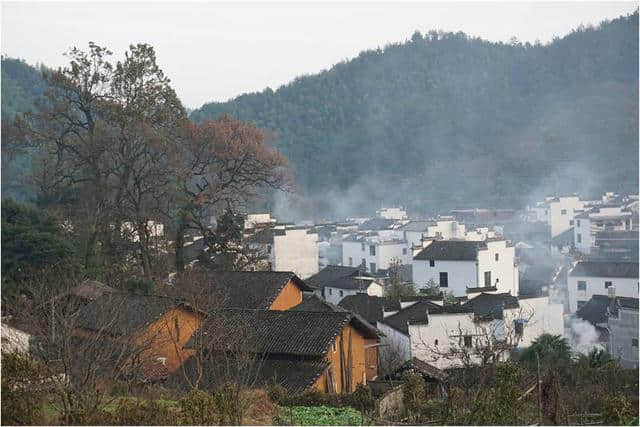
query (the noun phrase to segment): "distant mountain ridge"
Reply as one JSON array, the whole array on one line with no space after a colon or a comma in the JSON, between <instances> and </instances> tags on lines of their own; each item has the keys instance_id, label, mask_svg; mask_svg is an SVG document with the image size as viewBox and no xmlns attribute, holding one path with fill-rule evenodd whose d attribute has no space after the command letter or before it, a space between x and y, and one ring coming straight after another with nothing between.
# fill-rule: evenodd
<instances>
[{"instance_id":1,"label":"distant mountain ridge","mask_svg":"<svg viewBox=\"0 0 640 427\"><path fill-rule=\"evenodd\" d=\"M460 33L430 32L424 35L416 32L408 42L365 52L316 75L301 77L275 91L267 89L262 92L242 95L228 102L206 104L190 114L198 122L226 113L276 131L279 149L289 158L297 173L297 181L309 195L335 187L349 194L354 187L370 201L412 204L436 203L454 206L525 203L534 194L551 191L597 192L606 189L637 192L638 124L638 11L631 15L604 22L597 27L579 29L546 45L492 43Z\"/></svg>"}]
</instances>

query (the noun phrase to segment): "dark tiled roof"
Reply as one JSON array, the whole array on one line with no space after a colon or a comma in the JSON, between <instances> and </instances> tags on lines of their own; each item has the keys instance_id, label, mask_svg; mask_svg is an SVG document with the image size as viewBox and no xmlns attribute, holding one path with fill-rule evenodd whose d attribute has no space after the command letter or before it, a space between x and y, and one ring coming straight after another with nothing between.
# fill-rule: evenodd
<instances>
[{"instance_id":1,"label":"dark tiled roof","mask_svg":"<svg viewBox=\"0 0 640 427\"><path fill-rule=\"evenodd\" d=\"M102 296L103 294L108 293L115 292L115 289L109 286L97 281L91 280L86 280L81 283L70 290L69 293L70 294L83 299L88 300L94 300Z\"/></svg>"},{"instance_id":2,"label":"dark tiled roof","mask_svg":"<svg viewBox=\"0 0 640 427\"><path fill-rule=\"evenodd\" d=\"M596 233L596 240L633 240L638 241L639 235L639 231L629 230L614 230L612 231L601 231Z\"/></svg>"},{"instance_id":3,"label":"dark tiled roof","mask_svg":"<svg viewBox=\"0 0 640 427\"><path fill-rule=\"evenodd\" d=\"M374 218L366 221L358 226L358 230L381 230L390 228L395 222L394 220L382 218Z\"/></svg>"},{"instance_id":4,"label":"dark tiled roof","mask_svg":"<svg viewBox=\"0 0 640 427\"><path fill-rule=\"evenodd\" d=\"M397 229L401 231L420 232L426 232L429 226L436 225L436 221L420 220L413 220Z\"/></svg>"},{"instance_id":5,"label":"dark tiled roof","mask_svg":"<svg viewBox=\"0 0 640 427\"><path fill-rule=\"evenodd\" d=\"M503 309L519 308L518 298L507 293L498 294L482 293L481 294L467 301L463 306L470 308L473 310L475 320L482 320L503 319Z\"/></svg>"},{"instance_id":6,"label":"dark tiled roof","mask_svg":"<svg viewBox=\"0 0 640 427\"><path fill-rule=\"evenodd\" d=\"M489 292L496 291L497 289L497 287L493 286L491 287L475 287L471 288L471 287L466 288L466 293L472 293L485 292Z\"/></svg>"},{"instance_id":7,"label":"dark tiled roof","mask_svg":"<svg viewBox=\"0 0 640 427\"><path fill-rule=\"evenodd\" d=\"M358 314L365 318L369 322L374 325L378 321L383 319L383 313L385 305L386 305L385 298L375 296L371 296L365 293L360 293L355 295L348 295L339 302L339 306ZM399 302L396 302L397 308L394 307L395 310L399 310Z\"/></svg>"},{"instance_id":8,"label":"dark tiled roof","mask_svg":"<svg viewBox=\"0 0 640 427\"><path fill-rule=\"evenodd\" d=\"M229 330L236 328L238 333L245 333L252 336L247 341L247 351L264 354L281 354L316 357L323 356L331 345L347 324L352 323L366 338L378 338L377 331L370 326L359 321L349 312L313 312L293 310L283 311L227 309L210 314L202 327L204 331L213 326L210 322L220 323L221 317ZM193 347L193 337L185 347ZM216 342L211 343L215 349Z\"/></svg>"},{"instance_id":9,"label":"dark tiled roof","mask_svg":"<svg viewBox=\"0 0 640 427\"><path fill-rule=\"evenodd\" d=\"M273 239L274 233L274 229L270 227L269 228L265 228L258 231L248 237L247 240L249 243L264 244L273 244L274 238Z\"/></svg>"},{"instance_id":10,"label":"dark tiled roof","mask_svg":"<svg viewBox=\"0 0 640 427\"><path fill-rule=\"evenodd\" d=\"M221 306L231 308L268 309L288 282L292 281L303 291L313 291L309 286L292 272L259 271L255 272L233 271L208 271L207 276L212 293L219 294L224 301Z\"/></svg>"},{"instance_id":11,"label":"dark tiled roof","mask_svg":"<svg viewBox=\"0 0 640 427\"><path fill-rule=\"evenodd\" d=\"M429 377L435 379L439 381L445 381L448 377L447 373L428 363L414 357L406 362L397 370L403 371L408 369L417 371L424 376Z\"/></svg>"},{"instance_id":12,"label":"dark tiled roof","mask_svg":"<svg viewBox=\"0 0 640 427\"><path fill-rule=\"evenodd\" d=\"M557 235L551 239L552 244L559 247L568 245L572 246L574 241L574 227L572 227L567 230Z\"/></svg>"},{"instance_id":13,"label":"dark tiled roof","mask_svg":"<svg viewBox=\"0 0 640 427\"><path fill-rule=\"evenodd\" d=\"M370 282L369 280L356 279L356 277L370 277L370 274L362 271L358 268L354 267L336 266L331 265L324 268L319 272L312 276L306 279L306 283L311 286L317 288L322 288L327 286L336 288L354 290L365 289L369 286Z\"/></svg>"},{"instance_id":14,"label":"dark tiled roof","mask_svg":"<svg viewBox=\"0 0 640 427\"><path fill-rule=\"evenodd\" d=\"M329 363L325 358L307 358L295 356L277 355L270 355L264 358L259 358L253 361L249 360L248 367L244 362L234 363L233 357L228 355L217 360L213 358L205 358L202 363L203 376L199 387L208 390L213 390L224 382L226 376L234 376L238 374L232 371L240 369L244 370L243 378L249 378L257 386L268 386L274 384L278 384L284 387L291 394L301 393L309 389L328 367ZM170 376L166 384L169 388L178 388L184 390L191 388L184 377L192 379L198 376L198 364L194 356L185 361L182 367ZM247 375L247 369L254 371Z\"/></svg>"},{"instance_id":15,"label":"dark tiled roof","mask_svg":"<svg viewBox=\"0 0 640 427\"><path fill-rule=\"evenodd\" d=\"M138 331L157 320L170 309L178 305L175 301L167 297L140 295L131 295L123 293L111 293L91 302L79 310L77 316L77 326L83 329L109 334L115 336L125 336Z\"/></svg>"},{"instance_id":16,"label":"dark tiled roof","mask_svg":"<svg viewBox=\"0 0 640 427\"><path fill-rule=\"evenodd\" d=\"M304 311L326 312L330 312L335 311L341 312L348 311L343 308L330 303L325 301L313 294L314 295L304 295L301 303L289 309L291 310Z\"/></svg>"},{"instance_id":17,"label":"dark tiled roof","mask_svg":"<svg viewBox=\"0 0 640 427\"><path fill-rule=\"evenodd\" d=\"M549 282L539 280L523 279L521 278L519 282L519 297L535 297L548 296L548 292ZM542 289L546 287L548 289Z\"/></svg>"},{"instance_id":18,"label":"dark tiled roof","mask_svg":"<svg viewBox=\"0 0 640 427\"><path fill-rule=\"evenodd\" d=\"M446 241L434 241L415 256L413 260L442 260L465 261L471 261L476 260L478 250L486 245L482 242L445 240Z\"/></svg>"},{"instance_id":19,"label":"dark tiled roof","mask_svg":"<svg viewBox=\"0 0 640 427\"><path fill-rule=\"evenodd\" d=\"M607 318L609 314L617 315L617 311L618 307L638 310L638 298L624 297L615 297L615 301L607 295L593 295L589 301L576 312L577 316L595 325L607 322Z\"/></svg>"},{"instance_id":20,"label":"dark tiled roof","mask_svg":"<svg viewBox=\"0 0 640 427\"><path fill-rule=\"evenodd\" d=\"M470 312L470 309L465 308L462 306L447 306L443 307L429 301L423 300L404 308L397 313L383 319L381 322L407 335L408 335L408 323L428 323L428 318L427 311L430 313L441 313Z\"/></svg>"},{"instance_id":21,"label":"dark tiled roof","mask_svg":"<svg viewBox=\"0 0 640 427\"><path fill-rule=\"evenodd\" d=\"M638 278L638 263L628 262L613 262L615 261L599 262L584 261L578 263L574 268L570 274L570 276L584 276L607 277L615 277Z\"/></svg>"}]
</instances>

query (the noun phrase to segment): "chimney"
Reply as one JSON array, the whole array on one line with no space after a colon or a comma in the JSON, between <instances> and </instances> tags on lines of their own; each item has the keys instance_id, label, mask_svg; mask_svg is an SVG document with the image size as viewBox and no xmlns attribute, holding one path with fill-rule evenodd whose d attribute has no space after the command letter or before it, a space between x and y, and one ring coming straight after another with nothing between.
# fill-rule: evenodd
<instances>
[{"instance_id":1,"label":"chimney","mask_svg":"<svg viewBox=\"0 0 640 427\"><path fill-rule=\"evenodd\" d=\"M609 298L615 299L616 295L616 291L615 286L612 285L607 288L607 293Z\"/></svg>"}]
</instances>

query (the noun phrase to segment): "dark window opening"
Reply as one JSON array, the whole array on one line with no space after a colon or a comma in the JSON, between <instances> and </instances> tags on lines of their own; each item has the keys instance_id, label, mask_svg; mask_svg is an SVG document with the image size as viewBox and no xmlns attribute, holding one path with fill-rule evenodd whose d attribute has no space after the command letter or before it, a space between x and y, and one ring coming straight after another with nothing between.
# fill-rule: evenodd
<instances>
[{"instance_id":1,"label":"dark window opening","mask_svg":"<svg viewBox=\"0 0 640 427\"><path fill-rule=\"evenodd\" d=\"M430 267L434 267L435 265L435 261L433 260L429 260L429 263Z\"/></svg>"},{"instance_id":2,"label":"dark window opening","mask_svg":"<svg viewBox=\"0 0 640 427\"><path fill-rule=\"evenodd\" d=\"M605 288L608 288L612 286L612 282L610 281L605 281L604 284Z\"/></svg>"},{"instance_id":3,"label":"dark window opening","mask_svg":"<svg viewBox=\"0 0 640 427\"><path fill-rule=\"evenodd\" d=\"M489 271L485 272L484 273L484 286L487 287L491 287L491 272Z\"/></svg>"},{"instance_id":4,"label":"dark window opening","mask_svg":"<svg viewBox=\"0 0 640 427\"><path fill-rule=\"evenodd\" d=\"M372 273L376 273L377 270L375 269L377 268L376 263L370 263L370 270Z\"/></svg>"},{"instance_id":5,"label":"dark window opening","mask_svg":"<svg viewBox=\"0 0 640 427\"><path fill-rule=\"evenodd\" d=\"M634 347L638 347L638 339L636 338L632 338L632 346Z\"/></svg>"},{"instance_id":6,"label":"dark window opening","mask_svg":"<svg viewBox=\"0 0 640 427\"><path fill-rule=\"evenodd\" d=\"M582 291L586 291L587 287L586 281L578 281L577 284L577 290Z\"/></svg>"},{"instance_id":7,"label":"dark window opening","mask_svg":"<svg viewBox=\"0 0 640 427\"><path fill-rule=\"evenodd\" d=\"M565 215L567 214L567 210L566 209L562 209L561 211L561 215Z\"/></svg>"},{"instance_id":8,"label":"dark window opening","mask_svg":"<svg viewBox=\"0 0 640 427\"><path fill-rule=\"evenodd\" d=\"M448 272L440 272L439 275L439 281L440 287L448 287Z\"/></svg>"},{"instance_id":9,"label":"dark window opening","mask_svg":"<svg viewBox=\"0 0 640 427\"><path fill-rule=\"evenodd\" d=\"M375 256L376 254L376 249L374 245L370 245L369 249L370 253L371 256Z\"/></svg>"},{"instance_id":10,"label":"dark window opening","mask_svg":"<svg viewBox=\"0 0 640 427\"><path fill-rule=\"evenodd\" d=\"M472 337L467 335L468 336L464 336L464 347L468 348L472 347Z\"/></svg>"},{"instance_id":11,"label":"dark window opening","mask_svg":"<svg viewBox=\"0 0 640 427\"><path fill-rule=\"evenodd\" d=\"M499 255L497 252L495 255L495 261L499 261Z\"/></svg>"}]
</instances>

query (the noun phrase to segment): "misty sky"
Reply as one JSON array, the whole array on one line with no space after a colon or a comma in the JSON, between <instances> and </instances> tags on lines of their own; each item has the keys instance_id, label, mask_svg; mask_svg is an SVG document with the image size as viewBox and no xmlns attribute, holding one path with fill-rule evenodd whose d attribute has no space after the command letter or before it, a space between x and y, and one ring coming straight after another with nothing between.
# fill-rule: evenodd
<instances>
[{"instance_id":1,"label":"misty sky","mask_svg":"<svg viewBox=\"0 0 640 427\"><path fill-rule=\"evenodd\" d=\"M431 29L460 31L494 41L507 41L514 36L523 41L549 42L554 35L562 36L581 24L592 24L633 12L637 6L636 2L610 2L500 3L496 2L422 3L299 3L127 2L10 2L2 1L2 54L22 58L31 64L40 63L50 66L60 66L66 63L62 53L72 46L85 47L90 40L108 46L119 58L130 43L147 42L155 47L160 65L171 79L178 94L187 107L196 108L209 101L222 101L246 92L260 91L268 86L274 89L300 75L316 73L342 60L354 57L362 50L408 39L416 29L425 32Z\"/></svg>"}]
</instances>

